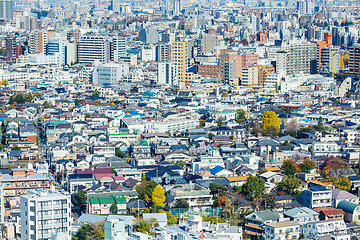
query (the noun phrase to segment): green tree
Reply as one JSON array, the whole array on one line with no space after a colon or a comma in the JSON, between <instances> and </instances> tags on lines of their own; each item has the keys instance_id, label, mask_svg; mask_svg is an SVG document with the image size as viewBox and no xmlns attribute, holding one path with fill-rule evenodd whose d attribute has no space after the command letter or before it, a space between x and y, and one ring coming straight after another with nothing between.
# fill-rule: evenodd
<instances>
[{"instance_id":1,"label":"green tree","mask_svg":"<svg viewBox=\"0 0 360 240\"><path fill-rule=\"evenodd\" d=\"M87 238L87 234L91 231L92 227L90 224L85 224L81 225L81 226L77 232L75 236L78 238L76 239L82 240L86 240Z\"/></svg>"},{"instance_id":2,"label":"green tree","mask_svg":"<svg viewBox=\"0 0 360 240\"><path fill-rule=\"evenodd\" d=\"M165 192L163 188L159 185L157 185L154 189L152 193L152 201L154 206L157 207L163 207L165 204L166 197L165 196Z\"/></svg>"},{"instance_id":3,"label":"green tree","mask_svg":"<svg viewBox=\"0 0 360 240\"><path fill-rule=\"evenodd\" d=\"M178 199L177 201L176 199L176 203L175 208L189 208L189 203L184 199Z\"/></svg>"},{"instance_id":4,"label":"green tree","mask_svg":"<svg viewBox=\"0 0 360 240\"><path fill-rule=\"evenodd\" d=\"M278 183L277 188L278 191L284 191L286 194L294 196L298 194L298 190L301 185L301 180L293 177L291 177L287 176L283 178L281 182Z\"/></svg>"},{"instance_id":5,"label":"green tree","mask_svg":"<svg viewBox=\"0 0 360 240\"><path fill-rule=\"evenodd\" d=\"M91 95L91 97L99 96L100 94L98 90L94 91Z\"/></svg>"},{"instance_id":6,"label":"green tree","mask_svg":"<svg viewBox=\"0 0 360 240\"><path fill-rule=\"evenodd\" d=\"M117 205L118 204L114 203L110 206L110 212L113 214L117 214L118 210Z\"/></svg>"},{"instance_id":7,"label":"green tree","mask_svg":"<svg viewBox=\"0 0 360 240\"><path fill-rule=\"evenodd\" d=\"M270 135L270 134L273 135L273 134L277 135L280 131L280 121L275 112L273 111L266 111L263 116L262 119L262 129L265 134Z\"/></svg>"},{"instance_id":8,"label":"green tree","mask_svg":"<svg viewBox=\"0 0 360 240\"><path fill-rule=\"evenodd\" d=\"M104 240L104 223L98 223L94 224L91 224L91 228L89 232L87 234L87 238L85 239L94 240Z\"/></svg>"},{"instance_id":9,"label":"green tree","mask_svg":"<svg viewBox=\"0 0 360 240\"><path fill-rule=\"evenodd\" d=\"M297 167L294 161L293 161L289 159L285 159L283 162L282 168L284 172L285 175L289 176L293 176L297 171Z\"/></svg>"},{"instance_id":10,"label":"green tree","mask_svg":"<svg viewBox=\"0 0 360 240\"><path fill-rule=\"evenodd\" d=\"M87 204L87 199L86 192L84 190L78 191L80 192L75 193L74 197L74 201L73 203L75 207L78 211L79 214L86 212Z\"/></svg>"},{"instance_id":11,"label":"green tree","mask_svg":"<svg viewBox=\"0 0 360 240\"><path fill-rule=\"evenodd\" d=\"M316 167L315 162L307 158L305 159L304 159L303 163L300 168L301 168L302 173L303 172L307 172L312 169Z\"/></svg>"},{"instance_id":12,"label":"green tree","mask_svg":"<svg viewBox=\"0 0 360 240\"><path fill-rule=\"evenodd\" d=\"M350 191L352 186L352 182L346 177L340 177L334 178L336 177L331 177L326 181L332 182L335 186L337 188L346 191Z\"/></svg>"},{"instance_id":13,"label":"green tree","mask_svg":"<svg viewBox=\"0 0 360 240\"><path fill-rule=\"evenodd\" d=\"M265 190L265 181L262 179L258 177L250 175L243 186L241 186L241 192L245 194L246 195L248 199L253 200L261 197Z\"/></svg>"},{"instance_id":14,"label":"green tree","mask_svg":"<svg viewBox=\"0 0 360 240\"><path fill-rule=\"evenodd\" d=\"M212 195L218 194L227 190L227 189L224 185L217 183L213 182L215 183L210 183L209 186L210 190Z\"/></svg>"},{"instance_id":15,"label":"green tree","mask_svg":"<svg viewBox=\"0 0 360 240\"><path fill-rule=\"evenodd\" d=\"M13 147L12 146L11 150L16 151L21 150L21 148L17 146Z\"/></svg>"},{"instance_id":16,"label":"green tree","mask_svg":"<svg viewBox=\"0 0 360 240\"><path fill-rule=\"evenodd\" d=\"M127 156L128 155L124 152L120 151L120 149L121 148L117 147L115 149L115 156L122 158L126 158Z\"/></svg>"},{"instance_id":17,"label":"green tree","mask_svg":"<svg viewBox=\"0 0 360 240\"><path fill-rule=\"evenodd\" d=\"M321 116L318 120L318 122L315 128L317 129L315 130L321 131L321 132L325 130L324 128L323 121L322 117Z\"/></svg>"},{"instance_id":18,"label":"green tree","mask_svg":"<svg viewBox=\"0 0 360 240\"><path fill-rule=\"evenodd\" d=\"M137 189L139 199L145 200L145 195L150 196L152 196L152 193L154 189L158 184L154 181L145 181L147 180L143 181L139 184L136 187L136 191Z\"/></svg>"},{"instance_id":19,"label":"green tree","mask_svg":"<svg viewBox=\"0 0 360 240\"><path fill-rule=\"evenodd\" d=\"M220 118L217 123L217 126L222 126L223 124L223 122Z\"/></svg>"},{"instance_id":20,"label":"green tree","mask_svg":"<svg viewBox=\"0 0 360 240\"><path fill-rule=\"evenodd\" d=\"M247 117L246 115L246 111L242 109L237 109L236 114L236 121L239 123L244 123L242 122L246 121Z\"/></svg>"},{"instance_id":21,"label":"green tree","mask_svg":"<svg viewBox=\"0 0 360 240\"><path fill-rule=\"evenodd\" d=\"M159 226L159 225L156 219L152 218L145 220L141 218L139 219L137 219L137 220L133 226L134 231L136 232L147 233L147 234L154 235L154 232L151 230L154 228Z\"/></svg>"}]
</instances>

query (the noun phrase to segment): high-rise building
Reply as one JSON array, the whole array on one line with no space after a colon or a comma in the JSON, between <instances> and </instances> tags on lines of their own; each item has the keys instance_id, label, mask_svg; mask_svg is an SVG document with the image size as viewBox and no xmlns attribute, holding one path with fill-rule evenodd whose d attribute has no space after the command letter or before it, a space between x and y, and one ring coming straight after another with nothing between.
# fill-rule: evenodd
<instances>
[{"instance_id":1,"label":"high-rise building","mask_svg":"<svg viewBox=\"0 0 360 240\"><path fill-rule=\"evenodd\" d=\"M276 67L276 71L284 70L287 75L297 74L303 72L301 73L308 74L315 72L313 71L317 72L317 48L315 43L299 43L295 44L288 44L281 47L281 51L277 52Z\"/></svg>"},{"instance_id":2,"label":"high-rise building","mask_svg":"<svg viewBox=\"0 0 360 240\"><path fill-rule=\"evenodd\" d=\"M121 56L125 56L126 54L126 38L121 36L117 36L112 38L110 48L110 60L114 62L119 62L119 57Z\"/></svg>"},{"instance_id":3,"label":"high-rise building","mask_svg":"<svg viewBox=\"0 0 360 240\"><path fill-rule=\"evenodd\" d=\"M48 40L52 38L52 32L46 32L38 30L35 30L31 32L30 31L28 44L29 46L29 52L32 53L43 53L46 51L46 47Z\"/></svg>"},{"instance_id":4,"label":"high-rise building","mask_svg":"<svg viewBox=\"0 0 360 240\"><path fill-rule=\"evenodd\" d=\"M111 0L111 4L110 9L111 10L115 13L120 13L120 9L121 3L119 0Z\"/></svg>"},{"instance_id":5,"label":"high-rise building","mask_svg":"<svg viewBox=\"0 0 360 240\"><path fill-rule=\"evenodd\" d=\"M101 63L99 64L95 64L95 66L93 72L93 82L95 85L102 86L118 86L120 82L121 79L125 76L129 74L129 65L125 63L120 64L116 63L107 63L105 64Z\"/></svg>"},{"instance_id":6,"label":"high-rise building","mask_svg":"<svg viewBox=\"0 0 360 240\"><path fill-rule=\"evenodd\" d=\"M175 64L177 68L177 78L178 82L191 82L193 79L194 75L192 72L188 72L189 55L188 46L189 43L185 41L175 41L171 43L171 62Z\"/></svg>"},{"instance_id":7,"label":"high-rise building","mask_svg":"<svg viewBox=\"0 0 360 240\"><path fill-rule=\"evenodd\" d=\"M16 38L12 36L8 35L10 36L5 37L5 55L6 61L10 62L14 62L17 57L18 57L20 53L19 50L20 50L18 45L16 43Z\"/></svg>"},{"instance_id":8,"label":"high-rise building","mask_svg":"<svg viewBox=\"0 0 360 240\"><path fill-rule=\"evenodd\" d=\"M258 77L259 79L258 71L258 67L256 66L248 66L243 68L242 67L241 85L247 87L257 86L258 84Z\"/></svg>"},{"instance_id":9,"label":"high-rise building","mask_svg":"<svg viewBox=\"0 0 360 240\"><path fill-rule=\"evenodd\" d=\"M54 188L50 190L40 189L28 191L28 195L21 195L20 200L21 233L21 239L32 239L36 240L45 239L49 240L54 239L53 236L63 236L65 240L71 238L70 230L71 222L71 207L70 196L68 193L55 191Z\"/></svg>"},{"instance_id":10,"label":"high-rise building","mask_svg":"<svg viewBox=\"0 0 360 240\"><path fill-rule=\"evenodd\" d=\"M182 11L181 0L173 0L173 15L176 15L174 16L180 15L181 11Z\"/></svg>"},{"instance_id":11,"label":"high-rise building","mask_svg":"<svg viewBox=\"0 0 360 240\"><path fill-rule=\"evenodd\" d=\"M177 68L175 64L170 62L159 62L158 65L158 83L162 85L165 85L172 86L177 84Z\"/></svg>"},{"instance_id":12,"label":"high-rise building","mask_svg":"<svg viewBox=\"0 0 360 240\"><path fill-rule=\"evenodd\" d=\"M158 32L155 27L156 26L150 26L146 28L142 28L139 32L139 34L138 36L139 40L143 42L145 44L155 44L157 43L159 39L158 38Z\"/></svg>"},{"instance_id":13,"label":"high-rise building","mask_svg":"<svg viewBox=\"0 0 360 240\"><path fill-rule=\"evenodd\" d=\"M156 46L156 61L161 62L166 62L171 60L171 45L169 44L160 44Z\"/></svg>"},{"instance_id":14,"label":"high-rise building","mask_svg":"<svg viewBox=\"0 0 360 240\"><path fill-rule=\"evenodd\" d=\"M348 64L349 67L351 72L358 75L359 74L360 56L360 44L355 44L354 46L350 47L349 61Z\"/></svg>"},{"instance_id":15,"label":"high-rise building","mask_svg":"<svg viewBox=\"0 0 360 240\"><path fill-rule=\"evenodd\" d=\"M270 74L275 72L275 69L273 65L269 64L270 65L258 65L258 77L259 75L258 84L259 86L263 87L264 83L264 82L266 79Z\"/></svg>"},{"instance_id":16,"label":"high-rise building","mask_svg":"<svg viewBox=\"0 0 360 240\"><path fill-rule=\"evenodd\" d=\"M96 59L100 61L100 62L105 63L110 59L110 45L106 38L104 36L92 35L83 35L78 43L78 61L81 63L94 63Z\"/></svg>"},{"instance_id":17,"label":"high-rise building","mask_svg":"<svg viewBox=\"0 0 360 240\"><path fill-rule=\"evenodd\" d=\"M53 55L58 54L59 56L59 61L60 65L64 65L67 64L67 46L68 42L67 40L59 39L50 39L47 44L46 53L48 55Z\"/></svg>"},{"instance_id":18,"label":"high-rise building","mask_svg":"<svg viewBox=\"0 0 360 240\"><path fill-rule=\"evenodd\" d=\"M225 42L222 35L210 35L206 34L201 36L201 49L202 53L216 53L217 50L224 49L226 48L225 43Z\"/></svg>"},{"instance_id":19,"label":"high-rise building","mask_svg":"<svg viewBox=\"0 0 360 240\"><path fill-rule=\"evenodd\" d=\"M322 49L327 47L332 46L332 33L324 33L324 40L320 41L314 41L315 44L316 42L317 52L317 73L320 74L321 64L321 55Z\"/></svg>"},{"instance_id":20,"label":"high-rise building","mask_svg":"<svg viewBox=\"0 0 360 240\"><path fill-rule=\"evenodd\" d=\"M13 19L14 5L14 1L12 0L0 0L0 19Z\"/></svg>"},{"instance_id":21,"label":"high-rise building","mask_svg":"<svg viewBox=\"0 0 360 240\"><path fill-rule=\"evenodd\" d=\"M340 69L340 56L339 47L334 46L330 46L330 47L323 48L321 51L321 57L320 62L321 60L321 65L320 74L324 76L331 76L333 77L335 73L338 73Z\"/></svg>"},{"instance_id":22,"label":"high-rise building","mask_svg":"<svg viewBox=\"0 0 360 240\"><path fill-rule=\"evenodd\" d=\"M296 5L298 13L304 15L308 14L312 14L314 11L314 6L315 8L314 2L313 2L310 0L299 0L301 1L297 1Z\"/></svg>"}]
</instances>

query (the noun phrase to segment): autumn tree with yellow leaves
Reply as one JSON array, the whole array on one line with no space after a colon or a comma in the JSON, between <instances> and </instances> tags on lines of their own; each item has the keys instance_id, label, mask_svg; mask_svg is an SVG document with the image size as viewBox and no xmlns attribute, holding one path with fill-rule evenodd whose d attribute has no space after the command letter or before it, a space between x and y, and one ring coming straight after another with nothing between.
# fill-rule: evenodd
<instances>
[{"instance_id":1,"label":"autumn tree with yellow leaves","mask_svg":"<svg viewBox=\"0 0 360 240\"><path fill-rule=\"evenodd\" d=\"M272 137L276 137L280 131L280 121L278 117L274 111L266 111L263 116L262 119L262 130L264 134L269 136Z\"/></svg>"},{"instance_id":2,"label":"autumn tree with yellow leaves","mask_svg":"<svg viewBox=\"0 0 360 240\"><path fill-rule=\"evenodd\" d=\"M153 206L158 207L163 207L165 204L166 197L165 196L165 192L161 186L159 185L157 185L154 189L152 193L152 198Z\"/></svg>"}]
</instances>

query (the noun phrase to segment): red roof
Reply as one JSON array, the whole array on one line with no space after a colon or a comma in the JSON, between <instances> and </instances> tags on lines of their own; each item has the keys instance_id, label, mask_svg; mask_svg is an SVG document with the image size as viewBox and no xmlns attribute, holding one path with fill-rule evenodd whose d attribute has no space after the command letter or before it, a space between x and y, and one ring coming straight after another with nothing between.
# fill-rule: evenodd
<instances>
[{"instance_id":1,"label":"red roof","mask_svg":"<svg viewBox=\"0 0 360 240\"><path fill-rule=\"evenodd\" d=\"M112 173L111 168L89 168L87 169L77 169L75 170L75 174L101 174Z\"/></svg>"},{"instance_id":2,"label":"red roof","mask_svg":"<svg viewBox=\"0 0 360 240\"><path fill-rule=\"evenodd\" d=\"M115 176L113 177L114 181L125 181L125 180L124 176Z\"/></svg>"},{"instance_id":3,"label":"red roof","mask_svg":"<svg viewBox=\"0 0 360 240\"><path fill-rule=\"evenodd\" d=\"M318 208L314 208L313 210L319 213L322 212L323 212L324 215L332 215L345 214L345 212L341 209L339 209L331 207L320 207Z\"/></svg>"},{"instance_id":4,"label":"red roof","mask_svg":"<svg viewBox=\"0 0 360 240\"><path fill-rule=\"evenodd\" d=\"M94 174L95 178L97 179L105 177L111 177L111 178L115 177L115 174L113 173L97 173L99 174Z\"/></svg>"}]
</instances>

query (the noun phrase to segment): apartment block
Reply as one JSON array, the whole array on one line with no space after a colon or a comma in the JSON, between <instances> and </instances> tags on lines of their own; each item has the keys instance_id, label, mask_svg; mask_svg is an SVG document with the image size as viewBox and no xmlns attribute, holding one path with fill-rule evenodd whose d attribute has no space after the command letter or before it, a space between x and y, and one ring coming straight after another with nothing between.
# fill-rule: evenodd
<instances>
[{"instance_id":1,"label":"apartment block","mask_svg":"<svg viewBox=\"0 0 360 240\"><path fill-rule=\"evenodd\" d=\"M37 240L44 239L48 240L53 239L54 236L58 236L58 240L60 236L64 239L70 239L71 237L70 231L71 219L71 208L70 195L66 192L56 192L53 186L51 190L39 189L29 191L27 195L22 195L20 203L21 231L21 239Z\"/></svg>"},{"instance_id":2,"label":"apartment block","mask_svg":"<svg viewBox=\"0 0 360 240\"><path fill-rule=\"evenodd\" d=\"M104 36L90 35L86 35L81 37L80 41L78 43L78 61L81 63L93 63L97 60L103 63L106 63L110 58L110 44Z\"/></svg>"}]
</instances>

